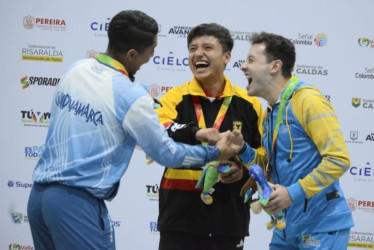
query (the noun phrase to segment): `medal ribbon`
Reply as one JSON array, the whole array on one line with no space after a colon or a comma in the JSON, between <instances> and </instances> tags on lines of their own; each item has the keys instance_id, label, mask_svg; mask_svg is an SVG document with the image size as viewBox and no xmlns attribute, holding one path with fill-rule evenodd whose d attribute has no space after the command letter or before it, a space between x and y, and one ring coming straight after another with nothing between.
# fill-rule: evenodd
<instances>
[{"instance_id":1,"label":"medal ribbon","mask_svg":"<svg viewBox=\"0 0 374 250\"><path fill-rule=\"evenodd\" d=\"M100 54L96 56L95 59L101 63L113 69L118 71L127 76L128 76L128 74L125 68L121 63L114 59L104 54Z\"/></svg>"},{"instance_id":2,"label":"medal ribbon","mask_svg":"<svg viewBox=\"0 0 374 250\"><path fill-rule=\"evenodd\" d=\"M270 178L270 174L269 163L271 162L272 158L272 154L274 151L280 125L282 122L282 118L287 101L290 97L299 81L299 79L294 75L293 75L288 82L280 101L279 108L276 119L273 136L272 141L272 150L270 156L270 158L266 167L268 174L268 178ZM268 141L269 139L269 125L267 129Z\"/></svg>"},{"instance_id":3,"label":"medal ribbon","mask_svg":"<svg viewBox=\"0 0 374 250\"><path fill-rule=\"evenodd\" d=\"M230 97L225 97L218 113L214 123L213 128L217 129L219 132L219 129L227 112L227 111L232 99L232 96L228 96ZM199 128L206 128L206 125L204 115L202 111L201 105L200 101L199 96L192 96L193 101L196 115L198 123ZM207 145L207 143L202 143L203 145Z\"/></svg>"}]
</instances>

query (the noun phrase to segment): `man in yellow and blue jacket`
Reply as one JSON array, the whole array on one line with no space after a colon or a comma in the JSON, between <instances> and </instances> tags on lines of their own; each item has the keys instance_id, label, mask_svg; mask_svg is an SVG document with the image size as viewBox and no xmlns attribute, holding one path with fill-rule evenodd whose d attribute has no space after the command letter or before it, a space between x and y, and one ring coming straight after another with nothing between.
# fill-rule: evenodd
<instances>
[{"instance_id":1,"label":"man in yellow and blue jacket","mask_svg":"<svg viewBox=\"0 0 374 250\"><path fill-rule=\"evenodd\" d=\"M276 185L265 210L272 212L284 211L286 219L286 229L280 230L275 228L269 249L346 249L348 244L350 229L354 224L351 212L348 206L339 183L339 178L350 168L350 161L348 151L333 107L322 95L318 89L300 80L296 76L291 74L296 59L295 48L291 41L281 36L269 33L254 33L250 40L252 45L245 62L241 67L248 81L247 91L248 95L262 97L267 101L269 106L263 120L263 133L262 142L266 150L266 156L245 144L239 154L243 162L247 164L266 162L263 166L267 173L268 178Z\"/></svg>"}]
</instances>

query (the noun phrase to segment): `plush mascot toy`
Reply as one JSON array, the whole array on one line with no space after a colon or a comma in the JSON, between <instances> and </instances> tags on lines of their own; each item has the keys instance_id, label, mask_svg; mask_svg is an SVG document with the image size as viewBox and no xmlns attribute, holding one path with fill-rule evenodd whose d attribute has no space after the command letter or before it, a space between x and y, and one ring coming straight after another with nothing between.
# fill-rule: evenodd
<instances>
[{"instance_id":1,"label":"plush mascot toy","mask_svg":"<svg viewBox=\"0 0 374 250\"><path fill-rule=\"evenodd\" d=\"M251 207L254 213L259 213L262 206L266 206L270 199L270 195L273 191L273 190L267 181L263 171L261 167L255 164L250 167L249 174L250 178L256 181L258 187L259 199L251 203ZM286 225L284 216L283 211L281 211L273 214L267 211L271 218L271 221L267 223L267 229L271 230L274 226L281 230L285 228ZM244 202L247 202L252 196L255 192L250 186L253 184L245 184L240 193L242 197L244 194Z\"/></svg>"},{"instance_id":2,"label":"plush mascot toy","mask_svg":"<svg viewBox=\"0 0 374 250\"><path fill-rule=\"evenodd\" d=\"M206 204L209 205L213 203L213 199L212 195L214 191L214 186L219 180L219 173L228 173L232 170L229 165L223 165L218 161L213 161L207 164L206 164L202 173L199 180L196 185L195 188L199 189L203 189L201 196L202 201ZM256 182L252 179L250 177L246 183L245 191L250 189L254 192L258 191L257 190ZM243 166L238 156L236 156L229 159L234 162L242 169Z\"/></svg>"},{"instance_id":3,"label":"plush mascot toy","mask_svg":"<svg viewBox=\"0 0 374 250\"><path fill-rule=\"evenodd\" d=\"M202 200L205 204L209 205L213 203L213 199L212 195L214 191L214 187L213 187L219 180L219 174L222 173L227 173L231 171L231 170L230 166L226 165L220 165L220 161L213 161L206 164L200 177L195 187L196 189L202 188L203 190L200 196Z\"/></svg>"}]
</instances>

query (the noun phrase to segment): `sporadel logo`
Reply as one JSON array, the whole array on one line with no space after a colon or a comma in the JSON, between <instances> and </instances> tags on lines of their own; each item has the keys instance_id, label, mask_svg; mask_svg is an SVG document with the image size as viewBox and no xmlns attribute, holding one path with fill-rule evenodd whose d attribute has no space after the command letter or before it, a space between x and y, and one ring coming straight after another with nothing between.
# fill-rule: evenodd
<instances>
[{"instance_id":1,"label":"sporadel logo","mask_svg":"<svg viewBox=\"0 0 374 250\"><path fill-rule=\"evenodd\" d=\"M27 88L31 85L48 86L55 86L59 83L60 79L60 78L45 77L39 76L32 76L30 77L26 76L22 78L21 77L20 81L22 85L22 89L26 89Z\"/></svg>"}]
</instances>

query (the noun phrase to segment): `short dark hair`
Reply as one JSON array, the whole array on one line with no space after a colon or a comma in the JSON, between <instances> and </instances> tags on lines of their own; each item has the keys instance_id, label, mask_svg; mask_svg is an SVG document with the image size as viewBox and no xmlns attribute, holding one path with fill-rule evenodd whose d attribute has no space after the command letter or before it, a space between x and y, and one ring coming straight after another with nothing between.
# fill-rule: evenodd
<instances>
[{"instance_id":1,"label":"short dark hair","mask_svg":"<svg viewBox=\"0 0 374 250\"><path fill-rule=\"evenodd\" d=\"M108 48L112 53L117 54L124 53L131 49L134 49L141 53L148 47L152 45L158 32L158 25L155 19L140 11L134 10L128 10L120 12L112 18L109 24L108 31L108 37L109 41Z\"/></svg>"},{"instance_id":2,"label":"short dark hair","mask_svg":"<svg viewBox=\"0 0 374 250\"><path fill-rule=\"evenodd\" d=\"M262 32L260 33L253 33L249 39L252 44L264 44L266 48L265 49L266 57L268 62L275 60L281 60L283 64L282 69L282 75L285 77L291 77L296 58L295 46L290 40L282 36L271 33Z\"/></svg>"},{"instance_id":3,"label":"short dark hair","mask_svg":"<svg viewBox=\"0 0 374 250\"><path fill-rule=\"evenodd\" d=\"M193 39L199 37L207 35L208 36L212 36L218 39L223 48L223 52L231 51L233 47L234 43L234 42L231 35L229 30L226 28L218 24L214 23L203 23L191 29L188 35L187 40L187 45L189 46Z\"/></svg>"}]
</instances>

